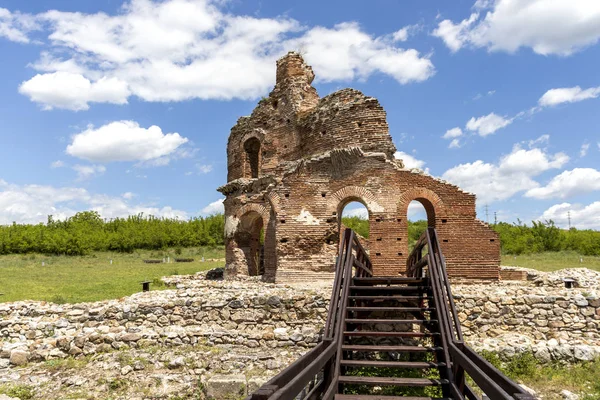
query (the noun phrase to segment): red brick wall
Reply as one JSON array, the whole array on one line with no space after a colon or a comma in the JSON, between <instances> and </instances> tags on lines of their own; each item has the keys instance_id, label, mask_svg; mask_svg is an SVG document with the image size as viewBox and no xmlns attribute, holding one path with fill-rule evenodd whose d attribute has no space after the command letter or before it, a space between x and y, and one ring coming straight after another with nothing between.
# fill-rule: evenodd
<instances>
[{"instance_id":1,"label":"red brick wall","mask_svg":"<svg viewBox=\"0 0 600 400\"><path fill-rule=\"evenodd\" d=\"M228 144L228 184L218 190L226 195L225 212L229 221L239 218L251 208L261 211L265 228L265 262L270 263L264 278L272 281L278 269L331 271L338 250L339 220L342 209L350 201L361 201L368 208L371 231L367 246L377 275L395 275L404 272L408 251L407 208L412 200L420 201L427 211L429 223L437 228L441 246L447 261L448 272L451 276L482 279L499 279L500 245L498 236L490 227L476 219L475 196L462 191L457 187L427 175L403 169L402 163L393 158L395 149L388 131L385 112L376 100L351 89L344 89L320 100L310 84L314 76L298 55L292 53L278 62L277 84L269 97L261 101L250 117L241 118L232 130ZM249 176L244 150L244 142L253 136L261 141L261 170L259 179L237 179ZM236 245L234 235L230 232L226 238L229 263Z\"/></svg>"}]
</instances>

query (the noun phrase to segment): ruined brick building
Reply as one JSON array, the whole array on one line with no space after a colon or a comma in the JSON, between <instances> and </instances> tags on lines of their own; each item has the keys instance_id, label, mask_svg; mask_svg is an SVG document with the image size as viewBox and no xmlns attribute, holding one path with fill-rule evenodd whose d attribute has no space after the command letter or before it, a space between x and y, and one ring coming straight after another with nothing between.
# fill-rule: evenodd
<instances>
[{"instance_id":1,"label":"ruined brick building","mask_svg":"<svg viewBox=\"0 0 600 400\"><path fill-rule=\"evenodd\" d=\"M241 117L231 131L227 146L228 168L228 183L218 189L225 195L226 274L263 275L263 280L274 281L280 271L332 271L338 247L341 212L347 203L357 201L365 205L369 213L370 233L368 248L377 275L396 275L404 272L408 251L407 207L411 201L417 200L425 207L429 224L437 229L450 276L483 279L499 279L500 245L498 235L487 225L476 219L475 196L420 171L405 169L401 160L394 159L395 147L389 134L385 111L376 99L353 89L343 89L321 99L311 84L315 74L298 53L289 53L277 62L276 85L268 97L261 100L250 116Z\"/></svg>"}]
</instances>

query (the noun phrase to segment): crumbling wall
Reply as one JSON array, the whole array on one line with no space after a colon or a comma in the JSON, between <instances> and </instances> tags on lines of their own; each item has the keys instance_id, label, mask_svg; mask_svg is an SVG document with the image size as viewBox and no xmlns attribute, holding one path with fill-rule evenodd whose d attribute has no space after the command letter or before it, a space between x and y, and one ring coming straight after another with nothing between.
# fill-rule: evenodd
<instances>
[{"instance_id":1,"label":"crumbling wall","mask_svg":"<svg viewBox=\"0 0 600 400\"><path fill-rule=\"evenodd\" d=\"M406 170L401 161L394 159L395 147L389 135L385 112L377 100L352 89L345 89L320 99L311 84L314 74L298 54L290 53L277 62L277 82L269 97L261 100L251 116L240 118L232 129L228 144L228 183L219 189L225 196L227 265L230 274L242 273L244 258L249 262L249 274L257 273L248 254L256 254L256 247L250 247L237 230L252 231L241 222L250 208L261 215L264 245L264 278L273 282L277 270L332 271L338 250L340 218L344 206L353 200L363 203L369 211L370 237L366 242L377 275L396 275L404 272L408 253L407 209L412 200L420 201L427 211L429 225L437 228L450 276L484 279L498 279L500 256L499 237L490 227L476 219L475 196L462 191L457 187L418 171ZM246 256L240 257L240 248ZM258 157L254 150L259 146Z\"/></svg>"}]
</instances>

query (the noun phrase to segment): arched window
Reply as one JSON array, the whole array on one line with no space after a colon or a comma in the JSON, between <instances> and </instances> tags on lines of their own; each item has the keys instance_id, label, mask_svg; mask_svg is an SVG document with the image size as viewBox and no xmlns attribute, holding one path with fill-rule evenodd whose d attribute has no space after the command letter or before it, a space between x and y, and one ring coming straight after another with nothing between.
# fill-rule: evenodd
<instances>
[{"instance_id":1,"label":"arched window","mask_svg":"<svg viewBox=\"0 0 600 400\"><path fill-rule=\"evenodd\" d=\"M260 155L261 145L258 139L253 137L247 140L244 144L244 148L246 159L246 163L244 170L244 176L251 178L258 178L260 173Z\"/></svg>"}]
</instances>

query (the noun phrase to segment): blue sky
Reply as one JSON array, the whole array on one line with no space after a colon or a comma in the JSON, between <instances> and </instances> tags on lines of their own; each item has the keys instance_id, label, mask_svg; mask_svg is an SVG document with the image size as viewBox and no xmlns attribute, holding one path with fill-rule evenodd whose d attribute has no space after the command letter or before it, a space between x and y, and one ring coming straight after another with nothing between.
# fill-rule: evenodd
<instances>
[{"instance_id":1,"label":"blue sky","mask_svg":"<svg viewBox=\"0 0 600 400\"><path fill-rule=\"evenodd\" d=\"M250 114L259 98L268 94L274 83L276 59L290 50L301 51L316 73L315 86L321 96L350 86L378 99L387 111L390 132L406 166L419 168L478 194L478 215L485 220L485 205L503 221L551 219L566 227L568 212L575 227L600 229L600 71L600 2L578 0L549 2L544 0L378 1L339 1L317 2L173 0L22 1L2 0L0 4L0 115L3 156L0 160L0 223L44 221L49 213L62 218L80 210L96 209L106 218L138 213L187 218L220 210L220 195L215 189L226 182L226 144L230 129L239 117Z\"/></svg>"}]
</instances>

